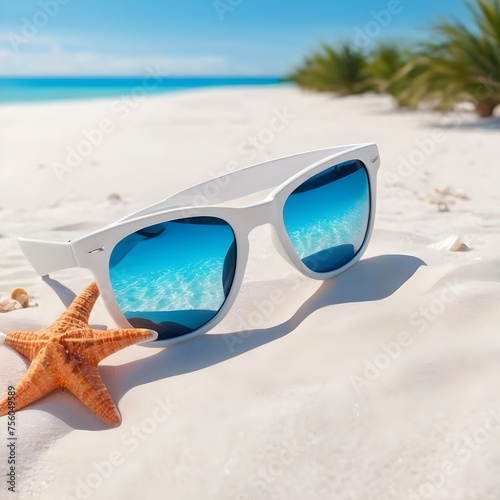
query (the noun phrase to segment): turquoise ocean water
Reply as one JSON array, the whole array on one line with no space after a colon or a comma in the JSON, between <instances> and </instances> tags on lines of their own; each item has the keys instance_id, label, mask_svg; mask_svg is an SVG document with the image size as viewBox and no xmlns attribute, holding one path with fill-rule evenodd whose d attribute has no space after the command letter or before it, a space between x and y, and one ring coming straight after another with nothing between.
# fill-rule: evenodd
<instances>
[{"instance_id":1,"label":"turquoise ocean water","mask_svg":"<svg viewBox=\"0 0 500 500\"><path fill-rule=\"evenodd\" d=\"M114 97L130 97L200 88L224 86L267 85L276 85L282 82L279 77L202 77L198 78L178 77L161 78L147 77L109 78L102 77L96 78L47 78L0 78L0 104L82 99Z\"/></svg>"}]
</instances>

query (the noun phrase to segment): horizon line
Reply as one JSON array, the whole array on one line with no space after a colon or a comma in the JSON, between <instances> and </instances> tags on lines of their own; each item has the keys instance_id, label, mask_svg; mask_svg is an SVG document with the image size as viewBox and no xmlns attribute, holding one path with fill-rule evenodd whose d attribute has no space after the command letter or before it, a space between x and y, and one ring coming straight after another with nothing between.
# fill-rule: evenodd
<instances>
[{"instance_id":1,"label":"horizon line","mask_svg":"<svg viewBox=\"0 0 500 500\"><path fill-rule=\"evenodd\" d=\"M131 78L142 78L146 75L141 74L119 75L84 74L84 75L48 75L0 75L0 79L40 79L44 78L71 79L76 79L91 78L95 79L108 78L122 79ZM284 79L286 75L266 75L268 74L258 75L253 74L247 75L236 74L218 75L191 75L187 74L185 75L179 74L177 75L161 75L162 79L172 78L185 79L189 78L196 79L221 79L225 78L238 79L259 79L263 78L270 79Z\"/></svg>"}]
</instances>

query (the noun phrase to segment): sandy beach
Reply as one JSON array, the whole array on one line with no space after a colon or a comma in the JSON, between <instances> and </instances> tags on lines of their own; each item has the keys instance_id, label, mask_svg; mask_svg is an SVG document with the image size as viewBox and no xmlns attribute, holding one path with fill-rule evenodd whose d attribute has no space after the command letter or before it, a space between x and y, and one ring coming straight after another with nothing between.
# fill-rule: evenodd
<instances>
[{"instance_id":1,"label":"sandy beach","mask_svg":"<svg viewBox=\"0 0 500 500\"><path fill-rule=\"evenodd\" d=\"M0 314L0 331L46 328L66 308L50 285L35 274L15 239L29 233L57 229L76 235L98 228L188 186L253 163L306 150L351 143L377 142L381 156L375 229L368 251L358 264L334 280L321 282L304 278L277 254L265 226L251 233L251 251L244 284L233 310L212 333L166 350L131 347L103 361L100 372L123 416L122 426L111 430L69 393L58 390L17 414L18 439L17 498L58 500L118 498L236 500L273 499L409 499L497 500L500 496L500 394L498 390L500 339L500 219L499 118L480 120L467 110L450 114L396 110L390 97L370 94L342 99L279 86L198 90L130 100L116 99L1 106L0 113L0 296L9 296L13 288L24 287L38 306ZM0 346L0 397L21 379L29 362L13 351ZM72 268L50 276L77 294L93 279L88 271ZM114 325L99 299L90 323L112 329ZM7 469L7 449L0 447L0 474ZM6 440L7 418L0 418L0 441Z\"/></svg>"}]
</instances>

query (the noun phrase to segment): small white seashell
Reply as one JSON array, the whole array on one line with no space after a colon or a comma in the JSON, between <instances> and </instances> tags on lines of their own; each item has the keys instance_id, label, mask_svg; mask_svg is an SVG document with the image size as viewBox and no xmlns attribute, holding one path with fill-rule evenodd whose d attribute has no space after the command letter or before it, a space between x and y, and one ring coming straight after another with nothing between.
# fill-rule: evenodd
<instances>
[{"instance_id":1,"label":"small white seashell","mask_svg":"<svg viewBox=\"0 0 500 500\"><path fill-rule=\"evenodd\" d=\"M30 299L28 293L22 288L16 288L11 294L11 298L19 303L24 308L25 308L29 307Z\"/></svg>"},{"instance_id":2,"label":"small white seashell","mask_svg":"<svg viewBox=\"0 0 500 500\"><path fill-rule=\"evenodd\" d=\"M459 188L455 190L453 194L455 198L461 199L464 200L470 200L469 196L467 195L463 189Z\"/></svg>"},{"instance_id":3,"label":"small white seashell","mask_svg":"<svg viewBox=\"0 0 500 500\"><path fill-rule=\"evenodd\" d=\"M21 309L22 307L20 303L15 300L5 297L0 297L0 313L5 312L9 312L17 309Z\"/></svg>"},{"instance_id":4,"label":"small white seashell","mask_svg":"<svg viewBox=\"0 0 500 500\"><path fill-rule=\"evenodd\" d=\"M466 244L462 242L461 237L457 235L453 235L443 241L431 244L429 247L437 250L441 250L457 252L465 252L471 250Z\"/></svg>"}]
</instances>

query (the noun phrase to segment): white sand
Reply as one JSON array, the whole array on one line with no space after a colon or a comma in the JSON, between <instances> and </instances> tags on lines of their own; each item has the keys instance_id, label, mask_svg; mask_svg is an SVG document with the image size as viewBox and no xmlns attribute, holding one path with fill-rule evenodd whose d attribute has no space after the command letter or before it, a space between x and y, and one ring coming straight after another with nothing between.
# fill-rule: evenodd
<instances>
[{"instance_id":1,"label":"white sand","mask_svg":"<svg viewBox=\"0 0 500 500\"><path fill-rule=\"evenodd\" d=\"M30 269L14 238L29 232L62 227L76 232L99 227L186 186L207 179L233 161L241 166L274 157L337 144L377 141L382 157L375 233L364 260L337 279L322 283L302 278L276 254L264 227L251 234L252 250L244 287L232 312L213 333L164 351L132 347L102 362L101 373L124 418L121 427L109 430L73 396L58 390L17 415L18 499L317 499L498 499L500 495L500 362L500 184L498 120L479 122L471 115L441 117L435 114L394 111L389 97L372 96L337 99L324 95L304 94L293 88L212 89L150 98L124 117L107 101L0 107L0 295L8 295L14 287L25 287L39 307L0 314L0 330L43 328L65 309L55 292ZM114 129L81 165L58 181L51 166L105 117L113 121ZM260 150L253 161L242 143L268 126L275 112L284 108L293 116L288 126ZM20 380L28 362L6 347L0 347L0 396ZM92 279L86 270L68 270L52 275L77 294ZM452 252L432 245L459 234L471 252ZM13 498L6 489L7 448L0 445L1 498ZM93 324L114 327L100 300L92 317ZM287 300L264 311L274 289L279 289ZM0 418L0 443L7 442L7 419ZM249 335L238 335L252 319L256 327ZM418 162L420 166L399 168L403 158ZM427 153L418 153L417 141L424 141ZM384 347L393 351L393 360L384 354Z\"/></svg>"}]
</instances>

